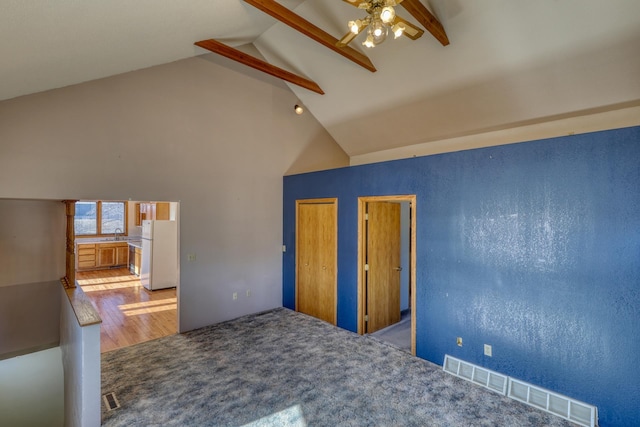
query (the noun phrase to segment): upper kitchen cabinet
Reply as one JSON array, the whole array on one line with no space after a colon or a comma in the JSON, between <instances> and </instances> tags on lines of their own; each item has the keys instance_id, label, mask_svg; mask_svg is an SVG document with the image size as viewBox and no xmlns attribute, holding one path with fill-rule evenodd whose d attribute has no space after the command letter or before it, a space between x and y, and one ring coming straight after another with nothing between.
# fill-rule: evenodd
<instances>
[{"instance_id":1,"label":"upper kitchen cabinet","mask_svg":"<svg viewBox=\"0 0 640 427\"><path fill-rule=\"evenodd\" d=\"M144 220L170 220L170 202L139 202L135 204L135 221L136 226L141 226Z\"/></svg>"},{"instance_id":2,"label":"upper kitchen cabinet","mask_svg":"<svg viewBox=\"0 0 640 427\"><path fill-rule=\"evenodd\" d=\"M160 220L169 220L170 218L170 203L166 202L157 202L159 203L155 203L155 218L153 219Z\"/></svg>"}]
</instances>

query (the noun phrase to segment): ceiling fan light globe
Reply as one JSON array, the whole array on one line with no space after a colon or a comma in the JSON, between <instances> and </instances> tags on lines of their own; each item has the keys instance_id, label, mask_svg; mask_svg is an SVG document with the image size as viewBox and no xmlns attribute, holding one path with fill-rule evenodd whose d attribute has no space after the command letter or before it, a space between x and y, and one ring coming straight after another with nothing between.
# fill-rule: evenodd
<instances>
[{"instance_id":1,"label":"ceiling fan light globe","mask_svg":"<svg viewBox=\"0 0 640 427\"><path fill-rule=\"evenodd\" d=\"M388 30L388 27L384 25L383 21L377 20L371 24L371 31L374 37L377 38L382 38L386 37L386 34Z\"/></svg>"},{"instance_id":2,"label":"ceiling fan light globe","mask_svg":"<svg viewBox=\"0 0 640 427\"><path fill-rule=\"evenodd\" d=\"M374 36L374 41L375 45L377 45L385 41L385 40L387 36L387 32L385 31L383 31L380 36Z\"/></svg>"},{"instance_id":3,"label":"ceiling fan light globe","mask_svg":"<svg viewBox=\"0 0 640 427\"><path fill-rule=\"evenodd\" d=\"M372 35L373 41L376 45L382 43L386 38L388 31L388 27L384 25L381 21L378 20L373 23L370 28L371 28L370 34Z\"/></svg>"},{"instance_id":4,"label":"ceiling fan light globe","mask_svg":"<svg viewBox=\"0 0 640 427\"><path fill-rule=\"evenodd\" d=\"M364 47L371 48L375 47L374 39L372 34L370 32L367 37L363 43L362 43Z\"/></svg>"},{"instance_id":5,"label":"ceiling fan light globe","mask_svg":"<svg viewBox=\"0 0 640 427\"><path fill-rule=\"evenodd\" d=\"M394 20L395 16L395 11L392 6L386 6L381 10L380 15L380 19L386 24L390 23Z\"/></svg>"},{"instance_id":6,"label":"ceiling fan light globe","mask_svg":"<svg viewBox=\"0 0 640 427\"><path fill-rule=\"evenodd\" d=\"M405 27L402 23L398 23L392 27L392 30L394 34L394 38L398 39L397 38L402 36L406 28Z\"/></svg>"}]
</instances>

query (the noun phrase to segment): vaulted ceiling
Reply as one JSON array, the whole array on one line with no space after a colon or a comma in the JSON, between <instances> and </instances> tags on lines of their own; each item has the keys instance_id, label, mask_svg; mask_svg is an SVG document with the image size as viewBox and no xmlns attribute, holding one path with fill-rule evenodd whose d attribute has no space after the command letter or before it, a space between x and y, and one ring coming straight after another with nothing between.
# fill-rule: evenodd
<instances>
[{"instance_id":1,"label":"vaulted ceiling","mask_svg":"<svg viewBox=\"0 0 640 427\"><path fill-rule=\"evenodd\" d=\"M291 90L350 156L527 124L640 104L640 2L636 0L421 0L443 25L451 44L444 46L427 32L417 40L391 38L371 50L362 47L363 33L349 45L369 57L377 71L373 73L241 0L192 0L184 3L171 0L111 0L102 2L69 0L2 0L0 8L0 100L88 81L208 53L193 43L210 38L239 49L249 44L269 63L318 83L324 95L290 84ZM346 32L348 20L364 17L364 12L340 0L277 0L282 5L339 40ZM415 25L421 27L405 9L398 7L397 13Z\"/></svg>"}]
</instances>

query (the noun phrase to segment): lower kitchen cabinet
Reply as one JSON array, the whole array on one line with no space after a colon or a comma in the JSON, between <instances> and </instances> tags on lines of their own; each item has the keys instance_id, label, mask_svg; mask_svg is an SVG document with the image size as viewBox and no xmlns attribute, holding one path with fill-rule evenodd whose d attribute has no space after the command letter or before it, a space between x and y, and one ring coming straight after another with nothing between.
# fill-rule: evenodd
<instances>
[{"instance_id":1,"label":"lower kitchen cabinet","mask_svg":"<svg viewBox=\"0 0 640 427\"><path fill-rule=\"evenodd\" d=\"M87 270L112 267L127 266L128 262L128 246L127 242L105 242L107 243L83 244L77 244L77 251L78 263L77 270Z\"/></svg>"},{"instance_id":2,"label":"lower kitchen cabinet","mask_svg":"<svg viewBox=\"0 0 640 427\"><path fill-rule=\"evenodd\" d=\"M139 276L141 271L141 264L142 250L139 248L135 248L134 268L135 274Z\"/></svg>"},{"instance_id":3,"label":"lower kitchen cabinet","mask_svg":"<svg viewBox=\"0 0 640 427\"><path fill-rule=\"evenodd\" d=\"M120 245L116 247L116 265L121 266L126 266L128 263L128 244L125 243L124 245Z\"/></svg>"},{"instance_id":4,"label":"lower kitchen cabinet","mask_svg":"<svg viewBox=\"0 0 640 427\"><path fill-rule=\"evenodd\" d=\"M96 267L110 267L116 265L116 247L111 245L99 244L97 249L98 255L98 261Z\"/></svg>"},{"instance_id":5,"label":"lower kitchen cabinet","mask_svg":"<svg viewBox=\"0 0 640 427\"><path fill-rule=\"evenodd\" d=\"M96 268L96 244L77 244L77 270L87 270Z\"/></svg>"}]
</instances>

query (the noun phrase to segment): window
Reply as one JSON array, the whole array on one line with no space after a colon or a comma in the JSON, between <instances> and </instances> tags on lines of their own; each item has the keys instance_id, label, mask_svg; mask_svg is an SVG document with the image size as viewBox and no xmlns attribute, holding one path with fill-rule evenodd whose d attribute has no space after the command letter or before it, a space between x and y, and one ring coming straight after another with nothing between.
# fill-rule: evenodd
<instances>
[{"instance_id":1,"label":"window","mask_svg":"<svg viewBox=\"0 0 640 427\"><path fill-rule=\"evenodd\" d=\"M82 201L77 201L74 220L74 227L76 236L92 236L111 235L115 233L126 235L127 225L127 202Z\"/></svg>"}]
</instances>

